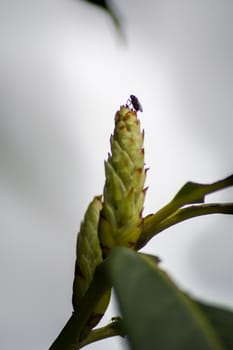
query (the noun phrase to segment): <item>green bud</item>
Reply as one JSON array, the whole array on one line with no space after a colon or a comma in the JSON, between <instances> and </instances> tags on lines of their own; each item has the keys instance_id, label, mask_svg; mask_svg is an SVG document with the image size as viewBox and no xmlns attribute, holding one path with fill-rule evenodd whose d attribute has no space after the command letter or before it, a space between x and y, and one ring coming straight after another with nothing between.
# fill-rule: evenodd
<instances>
[{"instance_id":1,"label":"green bud","mask_svg":"<svg viewBox=\"0 0 233 350\"><path fill-rule=\"evenodd\" d=\"M136 112L125 106L121 106L120 110L116 113L114 134L110 138L111 149L111 153L105 163L105 169L106 179L104 189L104 201L99 226L99 234L104 256L106 256L109 250L114 246L119 245L134 248L139 236L141 232L142 215L145 193L144 186L146 174L144 167L144 151L143 146L144 134L141 130L140 123Z\"/></svg>"},{"instance_id":2,"label":"green bud","mask_svg":"<svg viewBox=\"0 0 233 350\"><path fill-rule=\"evenodd\" d=\"M96 268L103 260L98 234L98 228L100 213L102 206L101 196L93 198L93 200L89 205L84 217L84 220L81 225L77 240L76 253L75 275L73 285L73 295L72 299L74 311L78 311L82 299L90 285L92 281ZM87 335L92 328L97 324L103 315L109 303L110 297L110 289L101 299L93 311L80 337Z\"/></svg>"}]
</instances>

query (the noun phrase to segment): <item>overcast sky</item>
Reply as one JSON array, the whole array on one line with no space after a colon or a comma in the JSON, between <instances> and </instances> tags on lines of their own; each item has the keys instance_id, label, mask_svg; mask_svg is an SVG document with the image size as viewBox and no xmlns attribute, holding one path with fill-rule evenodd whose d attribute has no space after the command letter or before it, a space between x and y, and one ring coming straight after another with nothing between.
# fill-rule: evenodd
<instances>
[{"instance_id":1,"label":"overcast sky","mask_svg":"<svg viewBox=\"0 0 233 350\"><path fill-rule=\"evenodd\" d=\"M155 211L168 202L185 182L190 180L203 183L213 182L233 173L233 97L233 2L212 0L168 1L160 0L134 1L130 0L114 1L121 18L124 41L118 34L106 13L84 2L72 0L7 0L0 3L0 93L1 110L0 125L0 203L1 207L0 266L1 285L0 344L1 349L43 350L48 348L72 312L71 298L75 253L76 234L87 206L94 196L102 193L104 182L104 161L109 151L109 137L113 130L115 111L133 94L137 95L145 110L140 116L145 133L145 146L146 166L150 168L147 178L148 189L144 215ZM233 308L233 233L233 216L214 215L185 222L159 235L143 250L162 257L164 267L185 290L202 299ZM123 344L117 340L108 340L89 346L89 349L121 349ZM233 190L229 189L207 197L208 201L233 201ZM116 309L111 308L105 319L106 323L116 314Z\"/></svg>"}]
</instances>

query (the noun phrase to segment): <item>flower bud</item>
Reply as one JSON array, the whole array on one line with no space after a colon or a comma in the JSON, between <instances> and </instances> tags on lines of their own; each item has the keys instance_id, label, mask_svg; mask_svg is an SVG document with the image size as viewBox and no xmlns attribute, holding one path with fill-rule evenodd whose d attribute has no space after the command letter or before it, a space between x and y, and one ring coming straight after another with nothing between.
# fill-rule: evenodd
<instances>
[{"instance_id":1,"label":"flower bud","mask_svg":"<svg viewBox=\"0 0 233 350\"><path fill-rule=\"evenodd\" d=\"M75 275L73 285L73 295L72 299L74 311L78 311L80 303L81 303L83 298L93 279L96 267L103 261L102 253L99 241L98 232L98 226L100 214L102 207L101 195L100 197L95 197L89 205L84 217L84 219L81 225L77 240L76 253ZM97 324L105 312L109 302L111 290L109 290L100 300L93 311L81 335L82 337L88 334L91 329Z\"/></svg>"},{"instance_id":2,"label":"flower bud","mask_svg":"<svg viewBox=\"0 0 233 350\"><path fill-rule=\"evenodd\" d=\"M104 256L106 256L111 248L118 245L134 248L141 231L142 215L145 193L144 186L146 174L144 167L144 151L143 147L144 133L141 131L139 119L137 117L137 113L126 106L121 106L120 110L116 113L114 134L110 138L111 149L111 153L105 163L105 171L106 179L104 189L104 201L99 224L99 233L100 241Z\"/></svg>"}]
</instances>

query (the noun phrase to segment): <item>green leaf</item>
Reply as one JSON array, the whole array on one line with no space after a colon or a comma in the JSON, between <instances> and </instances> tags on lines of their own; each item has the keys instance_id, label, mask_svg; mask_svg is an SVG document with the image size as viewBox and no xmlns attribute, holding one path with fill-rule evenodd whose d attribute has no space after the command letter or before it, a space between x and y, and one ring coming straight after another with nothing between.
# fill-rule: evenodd
<instances>
[{"instance_id":1,"label":"green leaf","mask_svg":"<svg viewBox=\"0 0 233 350\"><path fill-rule=\"evenodd\" d=\"M138 240L136 247L137 250L141 249L148 241L158 233L170 226L182 221L197 216L218 213L232 214L232 203L226 204L216 203L218 204L211 204L204 206L192 206L190 211L189 208L180 209L184 206L195 203L203 203L206 195L228 187L233 186L233 175L232 175L224 179L210 184L200 184L192 182L188 182L181 188L173 199L166 205L154 214L149 215L143 219L143 223L142 232Z\"/></svg>"},{"instance_id":2,"label":"green leaf","mask_svg":"<svg viewBox=\"0 0 233 350\"><path fill-rule=\"evenodd\" d=\"M233 312L214 306L198 302L197 303L197 304L205 314L207 318L208 316L209 321L212 325L218 332L220 338L226 350L232 350L233 348Z\"/></svg>"},{"instance_id":3,"label":"green leaf","mask_svg":"<svg viewBox=\"0 0 233 350\"><path fill-rule=\"evenodd\" d=\"M183 205L195 203L203 203L206 195L208 194L216 191L233 185L233 175L230 176L222 180L215 182L211 184L201 184L193 182L187 182L180 190L176 195L173 200L180 203L180 206Z\"/></svg>"},{"instance_id":4,"label":"green leaf","mask_svg":"<svg viewBox=\"0 0 233 350\"><path fill-rule=\"evenodd\" d=\"M211 324L205 316L203 312L182 293L178 289L163 271L158 268L155 260L126 248L117 247L113 249L110 254L109 267L109 275L114 287L123 317L125 330L128 335L129 344L131 349L136 350L148 350L152 349L161 350L167 349L180 350L186 349L201 350L211 350L224 349L218 336Z\"/></svg>"}]
</instances>

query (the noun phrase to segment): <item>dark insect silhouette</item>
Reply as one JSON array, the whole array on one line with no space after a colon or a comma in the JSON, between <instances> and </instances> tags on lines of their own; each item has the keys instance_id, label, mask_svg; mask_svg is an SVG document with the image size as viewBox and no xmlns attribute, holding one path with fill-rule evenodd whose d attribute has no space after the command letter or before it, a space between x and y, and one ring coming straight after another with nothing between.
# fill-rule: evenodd
<instances>
[{"instance_id":1,"label":"dark insect silhouette","mask_svg":"<svg viewBox=\"0 0 233 350\"><path fill-rule=\"evenodd\" d=\"M131 94L129 99L127 100L127 104L129 101L129 104L131 104L137 113L137 111L143 112L143 109L141 104L136 96Z\"/></svg>"}]
</instances>

